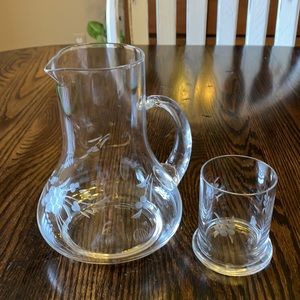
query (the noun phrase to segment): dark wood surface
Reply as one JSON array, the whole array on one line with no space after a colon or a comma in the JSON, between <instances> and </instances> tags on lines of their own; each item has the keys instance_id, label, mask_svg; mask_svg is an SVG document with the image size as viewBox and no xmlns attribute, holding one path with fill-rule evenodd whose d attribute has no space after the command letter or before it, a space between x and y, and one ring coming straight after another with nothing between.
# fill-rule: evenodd
<instances>
[{"instance_id":1,"label":"dark wood surface","mask_svg":"<svg viewBox=\"0 0 300 300\"><path fill-rule=\"evenodd\" d=\"M71 261L59 255L46 244L39 233L36 221L36 206L43 186L59 158L61 147L61 136L58 107L54 84L42 70L49 58L61 47L41 47L0 53L0 299L300 299L300 159L300 49L279 48L155 47L144 48L146 56L147 94L159 93L175 98L188 117L192 129L193 149L190 166L179 187L183 199L184 211L180 228L170 242L160 250L145 258L131 263L110 266L90 265ZM248 277L234 278L222 276L208 270L195 258L191 247L192 235L197 226L198 209L199 171L202 164L213 156L233 153L253 156L264 160L275 168L279 176L279 181L270 235L273 243L274 251L272 262L264 271ZM148 114L149 139L157 156L163 160L168 154L173 139L166 138L172 126L165 115L153 111Z\"/></svg>"}]
</instances>

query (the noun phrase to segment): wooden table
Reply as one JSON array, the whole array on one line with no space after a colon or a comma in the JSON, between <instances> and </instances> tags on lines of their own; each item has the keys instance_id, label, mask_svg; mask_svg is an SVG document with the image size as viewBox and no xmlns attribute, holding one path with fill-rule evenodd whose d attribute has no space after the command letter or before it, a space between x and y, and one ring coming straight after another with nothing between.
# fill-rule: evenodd
<instances>
[{"instance_id":1,"label":"wooden table","mask_svg":"<svg viewBox=\"0 0 300 300\"><path fill-rule=\"evenodd\" d=\"M214 47L154 47L144 48L146 56L147 94L161 93L176 99L188 117L193 133L193 151L189 168L179 187L183 199L184 211L180 228L170 242L160 250L145 258L131 263L111 266L89 265L71 261L54 252L44 241L39 233L36 221L36 207L42 188L55 166L60 155L61 137L57 99L54 84L42 70L49 58L61 47L45 47L11 51L0 53L0 227L0 299L240 299L300 299L300 137L300 49L280 48ZM253 276L236 278L219 275L205 268L195 257L191 247L192 235L197 226L198 210L199 169L206 160L214 156L233 153L253 156L264 160L275 168L279 176L279 180L271 230L274 252L271 264L263 271ZM149 117L149 139L158 158L165 159L173 140L165 139L171 127L165 116L150 112Z\"/></svg>"}]
</instances>

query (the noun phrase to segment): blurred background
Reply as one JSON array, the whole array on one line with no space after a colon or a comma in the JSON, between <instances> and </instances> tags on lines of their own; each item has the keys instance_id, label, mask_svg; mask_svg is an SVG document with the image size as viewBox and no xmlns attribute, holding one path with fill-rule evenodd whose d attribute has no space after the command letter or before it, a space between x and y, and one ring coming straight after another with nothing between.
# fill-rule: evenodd
<instances>
[{"instance_id":1,"label":"blurred background","mask_svg":"<svg viewBox=\"0 0 300 300\"><path fill-rule=\"evenodd\" d=\"M96 41L87 34L87 25L89 21L95 21L105 25L105 12L106 0L0 0L0 51L36 46L65 44ZM215 44L217 5L217 0L208 0L208 6L207 29L207 45ZM177 44L185 44L186 18L186 0L176 0L177 4ZM244 44L246 27L248 0L241 0L239 4L236 45ZM128 9L127 11L128 0L119 0L119 23L120 35L125 35L125 42L130 42L129 27L127 19ZM278 4L278 0L270 0L270 7L266 43L268 45L272 45L274 40L275 24ZM150 44L156 44L156 27L155 4L156 0L148 0L149 28ZM300 46L300 35L299 22L296 46ZM131 1L143 1L141 0L129 0Z\"/></svg>"},{"instance_id":2,"label":"blurred background","mask_svg":"<svg viewBox=\"0 0 300 300\"><path fill-rule=\"evenodd\" d=\"M67 44L83 41L94 41L87 33L87 25L90 20L94 20L105 24L105 10L106 0L0 0L0 51L36 46L48 45ZM123 6L124 1L120 0L120 6L119 10L121 21L122 24Z\"/></svg>"}]
</instances>

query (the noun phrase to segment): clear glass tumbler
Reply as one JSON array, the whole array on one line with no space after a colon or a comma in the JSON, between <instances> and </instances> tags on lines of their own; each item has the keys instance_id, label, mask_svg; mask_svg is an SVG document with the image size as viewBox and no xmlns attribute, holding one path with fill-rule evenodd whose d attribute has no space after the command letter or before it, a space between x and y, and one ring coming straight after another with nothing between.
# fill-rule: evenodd
<instances>
[{"instance_id":1,"label":"clear glass tumbler","mask_svg":"<svg viewBox=\"0 0 300 300\"><path fill-rule=\"evenodd\" d=\"M193 237L193 250L198 259L208 268L224 275L235 276L241 276L253 274L265 268L269 263L272 257L272 244L269 237L270 226L275 197L275 192L278 179L275 170L262 161L251 157L235 155L227 155L214 158L208 161L202 166L200 176L199 223Z\"/></svg>"}]
</instances>

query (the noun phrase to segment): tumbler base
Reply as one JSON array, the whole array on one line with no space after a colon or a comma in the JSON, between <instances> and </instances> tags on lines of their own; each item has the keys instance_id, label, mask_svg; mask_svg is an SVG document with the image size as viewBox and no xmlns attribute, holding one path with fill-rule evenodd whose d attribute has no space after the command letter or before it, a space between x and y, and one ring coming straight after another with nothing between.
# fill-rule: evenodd
<instances>
[{"instance_id":1,"label":"tumbler base","mask_svg":"<svg viewBox=\"0 0 300 300\"><path fill-rule=\"evenodd\" d=\"M201 241L199 238L199 230L197 229L193 235L192 246L194 252L196 256L200 261L204 265L211 270L226 276L245 276L254 274L262 270L267 267L271 260L273 251L271 240L269 238L264 249L264 251L260 258L246 265L236 265L223 263L215 261L206 254L201 247Z\"/></svg>"}]
</instances>

